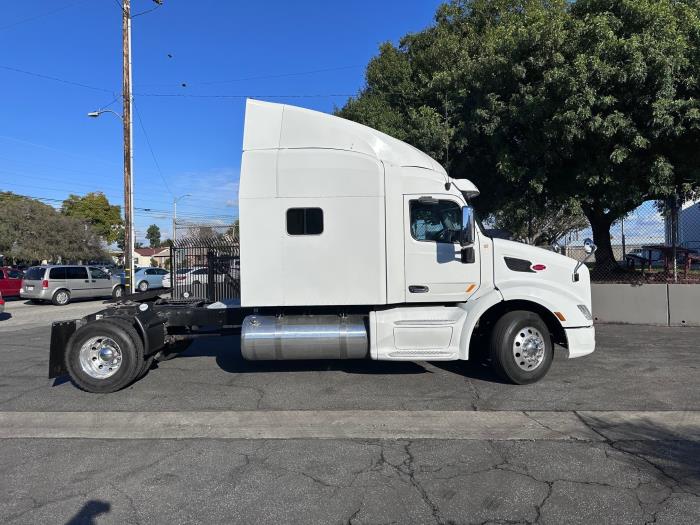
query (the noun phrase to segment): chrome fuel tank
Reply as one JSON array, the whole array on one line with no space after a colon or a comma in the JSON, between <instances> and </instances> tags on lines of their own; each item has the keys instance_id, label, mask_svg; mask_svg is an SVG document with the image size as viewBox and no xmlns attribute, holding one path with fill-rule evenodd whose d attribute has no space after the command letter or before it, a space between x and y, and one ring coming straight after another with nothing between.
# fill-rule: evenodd
<instances>
[{"instance_id":1,"label":"chrome fuel tank","mask_svg":"<svg viewBox=\"0 0 700 525\"><path fill-rule=\"evenodd\" d=\"M243 358L247 360L289 360L312 359L360 359L368 357L369 349L369 339L364 317L360 315L341 316L337 315L312 315L272 316L250 315L243 320L241 331L241 350Z\"/></svg>"}]
</instances>

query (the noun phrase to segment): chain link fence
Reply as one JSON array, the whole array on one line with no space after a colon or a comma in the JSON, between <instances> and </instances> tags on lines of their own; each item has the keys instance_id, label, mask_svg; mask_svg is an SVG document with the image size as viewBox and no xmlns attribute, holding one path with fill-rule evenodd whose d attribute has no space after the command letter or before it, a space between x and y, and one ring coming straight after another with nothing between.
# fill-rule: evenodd
<instances>
[{"instance_id":1,"label":"chain link fence","mask_svg":"<svg viewBox=\"0 0 700 525\"><path fill-rule=\"evenodd\" d=\"M700 200L683 202L673 199L667 202L647 201L625 217L613 224L610 230L610 241L613 260L603 260L600 250L587 261L593 282L610 283L675 283L700 284ZM591 229L587 228L566 235L558 241L563 254L578 260L585 259L584 239L593 237Z\"/></svg>"}]
</instances>

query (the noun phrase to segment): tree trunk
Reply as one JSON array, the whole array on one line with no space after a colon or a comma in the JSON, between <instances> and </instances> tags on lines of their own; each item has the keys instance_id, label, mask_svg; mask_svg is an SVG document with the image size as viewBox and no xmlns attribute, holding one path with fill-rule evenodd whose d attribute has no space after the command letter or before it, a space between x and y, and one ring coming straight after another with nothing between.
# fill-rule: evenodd
<instances>
[{"instance_id":1,"label":"tree trunk","mask_svg":"<svg viewBox=\"0 0 700 525\"><path fill-rule=\"evenodd\" d=\"M601 211L595 210L586 210L585 213L590 223L593 236L593 240L597 247L595 255L595 264L593 273L599 277L604 277L618 270L619 268L614 255L611 242L610 231L612 221L606 214Z\"/></svg>"}]
</instances>

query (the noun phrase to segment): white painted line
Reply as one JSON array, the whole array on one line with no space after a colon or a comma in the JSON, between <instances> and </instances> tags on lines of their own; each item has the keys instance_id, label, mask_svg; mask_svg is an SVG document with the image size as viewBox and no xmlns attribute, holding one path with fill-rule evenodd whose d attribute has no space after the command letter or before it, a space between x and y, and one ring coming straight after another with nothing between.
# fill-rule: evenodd
<instances>
[{"instance_id":1,"label":"white painted line","mask_svg":"<svg viewBox=\"0 0 700 525\"><path fill-rule=\"evenodd\" d=\"M526 413L517 411L497 412L450 411L236 411L190 412L0 412L0 438L84 438L139 439L194 438L279 439L301 438L340 439L348 438L407 439L423 438L477 440L575 440L596 441L604 439L572 412Z\"/></svg>"}]
</instances>

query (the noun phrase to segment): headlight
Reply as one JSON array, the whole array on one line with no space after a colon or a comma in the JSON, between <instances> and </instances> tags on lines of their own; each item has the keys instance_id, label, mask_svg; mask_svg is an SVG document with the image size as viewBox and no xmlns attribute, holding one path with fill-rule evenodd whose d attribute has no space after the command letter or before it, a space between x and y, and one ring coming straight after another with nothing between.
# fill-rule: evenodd
<instances>
[{"instance_id":1,"label":"headlight","mask_svg":"<svg viewBox=\"0 0 700 525\"><path fill-rule=\"evenodd\" d=\"M578 308L587 320L592 320L592 315L590 311L586 305L580 304L579 303Z\"/></svg>"}]
</instances>

